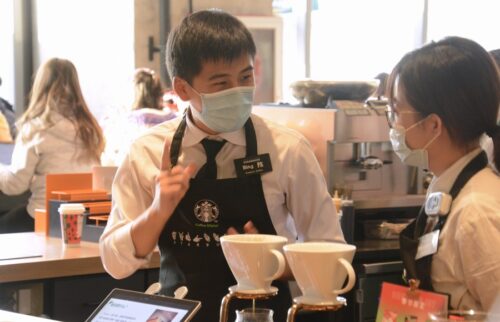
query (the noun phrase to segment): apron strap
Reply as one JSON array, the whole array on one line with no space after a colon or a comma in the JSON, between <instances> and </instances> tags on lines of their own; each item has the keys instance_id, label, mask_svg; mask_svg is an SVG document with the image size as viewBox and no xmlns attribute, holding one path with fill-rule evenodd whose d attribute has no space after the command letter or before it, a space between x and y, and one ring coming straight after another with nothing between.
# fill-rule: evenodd
<instances>
[{"instance_id":1,"label":"apron strap","mask_svg":"<svg viewBox=\"0 0 500 322\"><path fill-rule=\"evenodd\" d=\"M186 126L186 116L187 112L185 112L179 125L174 135L171 143L170 156L171 165L174 166L177 164L178 158L180 153L180 149L182 144L182 141L184 134Z\"/></svg>"},{"instance_id":2,"label":"apron strap","mask_svg":"<svg viewBox=\"0 0 500 322\"><path fill-rule=\"evenodd\" d=\"M255 130L251 118L249 118L245 124L244 127L245 131L246 145L246 157L255 156L257 155L257 142Z\"/></svg>"}]
</instances>

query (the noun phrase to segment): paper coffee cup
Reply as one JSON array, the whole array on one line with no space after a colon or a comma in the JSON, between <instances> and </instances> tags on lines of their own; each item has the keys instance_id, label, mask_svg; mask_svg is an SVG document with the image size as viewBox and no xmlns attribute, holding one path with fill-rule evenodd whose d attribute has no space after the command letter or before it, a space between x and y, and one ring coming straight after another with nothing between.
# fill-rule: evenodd
<instances>
[{"instance_id":1,"label":"paper coffee cup","mask_svg":"<svg viewBox=\"0 0 500 322\"><path fill-rule=\"evenodd\" d=\"M58 210L60 215L61 229L61 235L63 242L65 246L74 247L80 245L83 225L83 218L86 210L83 204L75 203L68 203L66 204L61 204Z\"/></svg>"}]
</instances>

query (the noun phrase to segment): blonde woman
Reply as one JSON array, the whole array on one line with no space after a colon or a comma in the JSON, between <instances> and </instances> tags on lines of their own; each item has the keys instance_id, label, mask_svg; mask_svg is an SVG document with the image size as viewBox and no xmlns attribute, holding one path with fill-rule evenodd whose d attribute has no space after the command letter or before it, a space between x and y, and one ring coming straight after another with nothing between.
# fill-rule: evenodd
<instances>
[{"instance_id":1,"label":"blonde woman","mask_svg":"<svg viewBox=\"0 0 500 322\"><path fill-rule=\"evenodd\" d=\"M45 175L51 173L89 172L92 166L100 164L100 156L104 148L104 141L101 129L89 109L83 97L75 67L69 60L54 58L46 62L38 69L30 96L30 100L28 108L17 123L19 129L10 167L0 165L0 192L6 195L18 195L29 189L32 193L27 205L20 205L0 215L0 233L31 231L34 226L34 208L45 208Z\"/></svg>"}]
</instances>

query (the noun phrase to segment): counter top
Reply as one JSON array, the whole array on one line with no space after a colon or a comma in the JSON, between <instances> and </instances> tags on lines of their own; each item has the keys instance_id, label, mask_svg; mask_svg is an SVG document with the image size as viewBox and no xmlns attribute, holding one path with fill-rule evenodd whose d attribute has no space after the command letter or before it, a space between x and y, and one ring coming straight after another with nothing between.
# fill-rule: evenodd
<instances>
[{"instance_id":1,"label":"counter top","mask_svg":"<svg viewBox=\"0 0 500 322\"><path fill-rule=\"evenodd\" d=\"M416 194L414 195L390 196L383 196L375 198L365 198L355 199L353 202L355 209L369 209L392 208L419 207L420 207L424 204L426 195L424 194Z\"/></svg>"},{"instance_id":2,"label":"counter top","mask_svg":"<svg viewBox=\"0 0 500 322\"><path fill-rule=\"evenodd\" d=\"M71 276L105 273L100 257L98 243L82 241L80 246L76 247L65 247L61 239L40 234L34 233L18 233L14 234L0 234L0 274L0 283L44 279ZM160 259L158 251L155 251L150 262L143 269L158 268Z\"/></svg>"},{"instance_id":3,"label":"counter top","mask_svg":"<svg viewBox=\"0 0 500 322\"><path fill-rule=\"evenodd\" d=\"M0 321L5 322L40 322L57 321L43 318L36 317L28 315L1 310L0 311Z\"/></svg>"}]
</instances>

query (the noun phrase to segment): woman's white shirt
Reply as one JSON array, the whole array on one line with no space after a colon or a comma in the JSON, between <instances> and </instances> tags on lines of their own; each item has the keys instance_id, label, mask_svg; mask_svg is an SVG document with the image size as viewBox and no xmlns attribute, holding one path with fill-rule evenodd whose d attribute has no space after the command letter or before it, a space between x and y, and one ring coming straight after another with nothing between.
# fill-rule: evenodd
<instances>
[{"instance_id":1,"label":"woman's white shirt","mask_svg":"<svg viewBox=\"0 0 500 322\"><path fill-rule=\"evenodd\" d=\"M84 152L82 142L76 137L76 129L72 122L57 113L52 119L54 125L50 128L39 130L41 122L38 118L22 127L16 140L11 162L8 166L0 165L0 191L8 195L20 194L29 189L32 194L29 200L27 209L31 216L34 217L34 209L45 208L45 176L50 173L71 173L90 172L92 167L99 164L86 158L79 158ZM23 133L29 133L35 132L31 140L23 143L22 139Z\"/></svg>"},{"instance_id":2,"label":"woman's white shirt","mask_svg":"<svg viewBox=\"0 0 500 322\"><path fill-rule=\"evenodd\" d=\"M465 309L488 310L500 294L500 252L498 248L500 244L500 177L489 167L480 171L467 182L453 202L446 223L439 236L438 252L433 256L431 272L432 284L436 291L451 294L451 307L458 309ZM481 149L476 149L460 159L449 168L440 176L434 178L429 188L429 193L438 191L448 193L462 169L476 156L480 153Z\"/></svg>"}]
</instances>

